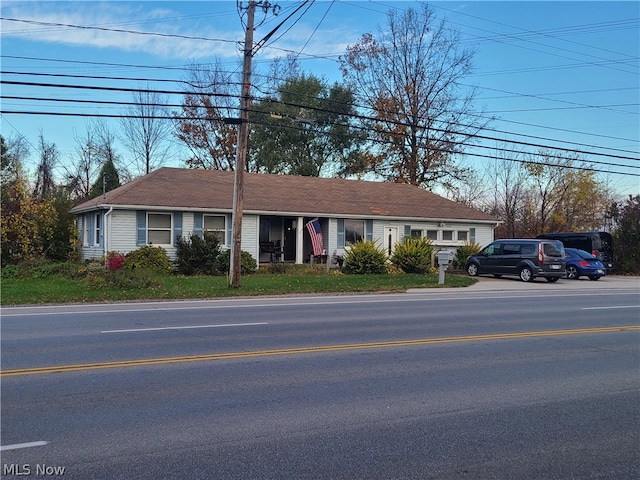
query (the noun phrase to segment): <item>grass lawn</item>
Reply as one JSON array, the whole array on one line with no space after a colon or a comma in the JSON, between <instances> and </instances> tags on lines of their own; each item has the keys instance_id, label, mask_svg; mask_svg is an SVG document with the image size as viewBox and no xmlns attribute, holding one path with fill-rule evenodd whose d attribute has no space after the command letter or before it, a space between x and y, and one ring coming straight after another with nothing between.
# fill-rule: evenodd
<instances>
[{"instance_id":1,"label":"grass lawn","mask_svg":"<svg viewBox=\"0 0 640 480\"><path fill-rule=\"evenodd\" d=\"M197 276L189 277L174 275L155 277L155 286L140 288L115 287L106 285L96 286L83 279L71 279L56 274L42 278L2 278L0 304L5 305L82 303L99 302L183 299L200 299L242 296L372 292L399 292L414 288L465 287L474 284L477 280L470 277L447 273L444 285L438 285L438 275L401 274L395 275L308 275L302 274L257 274L241 277L240 288L229 288L226 277Z\"/></svg>"}]
</instances>

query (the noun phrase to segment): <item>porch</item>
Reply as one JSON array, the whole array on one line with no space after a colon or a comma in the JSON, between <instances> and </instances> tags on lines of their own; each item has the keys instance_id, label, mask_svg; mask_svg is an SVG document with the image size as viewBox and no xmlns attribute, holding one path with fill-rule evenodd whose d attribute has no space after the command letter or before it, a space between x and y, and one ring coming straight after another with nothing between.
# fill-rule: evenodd
<instances>
[{"instance_id":1,"label":"porch","mask_svg":"<svg viewBox=\"0 0 640 480\"><path fill-rule=\"evenodd\" d=\"M259 224L259 264L268 264L277 262L302 264L307 263L326 263L328 255L313 256L311 240L309 233L305 227L307 223L315 218L286 216L266 215L260 217ZM322 234L322 238L324 250L327 251L327 235L329 224L328 218L319 219Z\"/></svg>"}]
</instances>

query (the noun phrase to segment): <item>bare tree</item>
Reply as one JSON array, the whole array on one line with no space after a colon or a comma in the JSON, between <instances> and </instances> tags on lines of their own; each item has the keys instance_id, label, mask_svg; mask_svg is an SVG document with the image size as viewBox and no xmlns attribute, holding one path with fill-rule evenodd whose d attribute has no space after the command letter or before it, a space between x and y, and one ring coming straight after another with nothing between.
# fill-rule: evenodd
<instances>
[{"instance_id":1,"label":"bare tree","mask_svg":"<svg viewBox=\"0 0 640 480\"><path fill-rule=\"evenodd\" d=\"M479 123L473 105L475 89L462 89L459 81L471 72L474 51L460 48L460 34L435 17L433 10L426 3L402 12L390 11L385 29L379 28L377 37L370 33L363 36L358 44L349 47L345 56L340 59L343 76L357 96L357 103L364 105L373 113L364 115L371 119L365 124L378 144L377 153L364 168L391 181L404 182L428 188L465 175L465 170L456 166L454 156L460 153L486 123Z\"/></svg>"},{"instance_id":2,"label":"bare tree","mask_svg":"<svg viewBox=\"0 0 640 480\"><path fill-rule=\"evenodd\" d=\"M488 163L487 176L491 189L489 211L501 220L503 224L498 227L496 236L504 238L515 238L523 236L523 219L526 215L525 208L525 199L529 188L528 175L523 163L524 153L509 153L505 150L499 149L494 160Z\"/></svg>"},{"instance_id":3,"label":"bare tree","mask_svg":"<svg viewBox=\"0 0 640 480\"><path fill-rule=\"evenodd\" d=\"M76 132L74 132L74 139L76 143L75 154L71 159L70 165L64 166L65 174L69 183L67 186L72 197L79 200L88 199L92 184L98 174L102 163L99 154L97 141L95 137L94 126L87 124L85 135L81 136Z\"/></svg>"},{"instance_id":4,"label":"bare tree","mask_svg":"<svg viewBox=\"0 0 640 480\"><path fill-rule=\"evenodd\" d=\"M40 132L38 150L39 162L36 168L36 179L33 194L34 197L42 199L50 197L54 194L56 186L54 179L54 170L59 160L59 153L55 144L46 142L42 132Z\"/></svg>"},{"instance_id":5,"label":"bare tree","mask_svg":"<svg viewBox=\"0 0 640 480\"><path fill-rule=\"evenodd\" d=\"M151 90L148 84L145 89L141 88L133 93L132 99L134 104L125 112L121 121L123 142L133 156L133 162L127 166L127 170L135 176L146 174L162 165L172 157L172 144L170 140L173 132L173 126L169 118L169 112L166 99L160 94Z\"/></svg>"}]
</instances>

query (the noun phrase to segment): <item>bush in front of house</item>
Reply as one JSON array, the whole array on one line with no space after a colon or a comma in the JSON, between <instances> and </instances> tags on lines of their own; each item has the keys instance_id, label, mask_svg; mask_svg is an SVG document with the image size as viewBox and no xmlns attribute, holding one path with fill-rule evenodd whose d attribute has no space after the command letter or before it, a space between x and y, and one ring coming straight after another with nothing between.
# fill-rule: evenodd
<instances>
[{"instance_id":1,"label":"bush in front of house","mask_svg":"<svg viewBox=\"0 0 640 480\"><path fill-rule=\"evenodd\" d=\"M164 274L168 274L172 272L173 268L173 264L165 250L161 247L155 247L146 245L130 252L125 256L124 269L130 270L135 269L141 269Z\"/></svg>"},{"instance_id":2,"label":"bush in front of house","mask_svg":"<svg viewBox=\"0 0 640 480\"><path fill-rule=\"evenodd\" d=\"M453 268L459 270L463 270L465 267L466 259L471 255L477 254L481 249L480 244L473 242L466 242L463 246L458 247L452 263Z\"/></svg>"},{"instance_id":3,"label":"bush in front of house","mask_svg":"<svg viewBox=\"0 0 640 480\"><path fill-rule=\"evenodd\" d=\"M189 238L180 237L177 242L176 247L176 265L178 272L184 275L194 275L198 274L213 275L220 275L218 259L220 253L220 244L218 239L215 235L209 234L205 234L203 238L195 234L191 234Z\"/></svg>"},{"instance_id":4,"label":"bush in front of house","mask_svg":"<svg viewBox=\"0 0 640 480\"><path fill-rule=\"evenodd\" d=\"M256 261L250 253L245 251L241 251L241 267L240 271L241 275L245 275L257 272L256 271L258 266ZM222 274L227 274L230 269L230 250L224 250L218 257L218 268Z\"/></svg>"},{"instance_id":5,"label":"bush in front of house","mask_svg":"<svg viewBox=\"0 0 640 480\"><path fill-rule=\"evenodd\" d=\"M431 264L432 255L434 251L434 247L430 239L422 237L418 238L410 237L405 237L402 242L396 244L391 258L391 262L405 273L412 273L423 274L430 273L432 269Z\"/></svg>"},{"instance_id":6,"label":"bush in front of house","mask_svg":"<svg viewBox=\"0 0 640 480\"><path fill-rule=\"evenodd\" d=\"M377 245L374 241L362 241L351 245L345 251L343 267L343 272L349 274L381 274L386 272L386 268L387 256L383 249Z\"/></svg>"},{"instance_id":7,"label":"bush in front of house","mask_svg":"<svg viewBox=\"0 0 640 480\"><path fill-rule=\"evenodd\" d=\"M125 256L123 253L115 251L108 251L106 258L106 264L107 270L112 271L118 270L124 267L125 261Z\"/></svg>"}]
</instances>

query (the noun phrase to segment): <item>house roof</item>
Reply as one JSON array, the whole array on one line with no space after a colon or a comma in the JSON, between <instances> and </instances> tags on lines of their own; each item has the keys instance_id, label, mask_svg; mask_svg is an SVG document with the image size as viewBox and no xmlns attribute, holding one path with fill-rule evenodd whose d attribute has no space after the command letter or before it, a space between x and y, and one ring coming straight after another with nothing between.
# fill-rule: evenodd
<instances>
[{"instance_id":1,"label":"house roof","mask_svg":"<svg viewBox=\"0 0 640 480\"><path fill-rule=\"evenodd\" d=\"M496 222L496 218L477 210L408 184L284 175L246 173L244 177L243 200L243 213L254 213L293 214L307 216L328 216L432 219L437 220L453 219ZM99 208L146 208L233 211L234 172L198 169L183 169L164 167L73 208L71 213L78 213Z\"/></svg>"}]
</instances>

